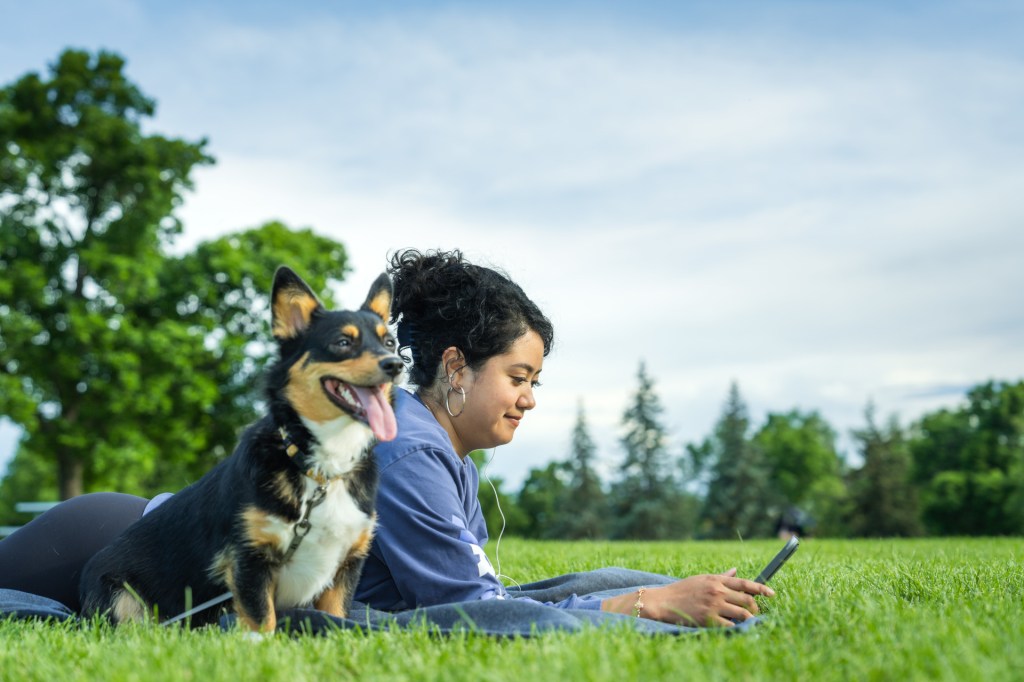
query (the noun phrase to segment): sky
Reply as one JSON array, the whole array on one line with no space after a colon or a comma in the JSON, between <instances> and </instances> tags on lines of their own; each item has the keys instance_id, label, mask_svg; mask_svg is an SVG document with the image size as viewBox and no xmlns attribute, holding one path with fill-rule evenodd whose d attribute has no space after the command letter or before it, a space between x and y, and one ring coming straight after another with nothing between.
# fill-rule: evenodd
<instances>
[{"instance_id":1,"label":"sky","mask_svg":"<svg viewBox=\"0 0 1024 682\"><path fill-rule=\"evenodd\" d=\"M68 2L1 2L0 85L48 67L65 47L113 50L127 59L127 75L159 105L146 130L191 140L207 137L216 165L195 172L195 186L179 212L186 229L176 248L277 219L343 241L352 270L339 290L341 303L358 304L394 249L460 248L475 262L500 268L517 281L555 323L556 347L546 360L536 409L524 419L513 442L497 449L487 471L516 488L531 469L568 456L572 426L581 401L607 477L621 460L621 416L636 389L640 362L654 378L673 455L710 434L732 382L737 382L756 428L770 411L818 410L840 434L839 448L857 462L849 430L863 425L866 404L907 424L929 410L959 405L969 387L989 379L1020 381L1024 372L1024 6L1017 2L658 2L472 3ZM19 431L0 424L0 462L11 455Z\"/></svg>"}]
</instances>

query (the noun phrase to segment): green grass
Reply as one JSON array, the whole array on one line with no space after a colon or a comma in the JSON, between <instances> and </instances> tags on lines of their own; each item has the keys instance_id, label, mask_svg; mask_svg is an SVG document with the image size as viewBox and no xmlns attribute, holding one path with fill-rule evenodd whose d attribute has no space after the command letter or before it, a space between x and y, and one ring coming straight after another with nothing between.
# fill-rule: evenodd
<instances>
[{"instance_id":1,"label":"green grass","mask_svg":"<svg viewBox=\"0 0 1024 682\"><path fill-rule=\"evenodd\" d=\"M716 631L678 638L649 637L623 631L593 631L500 641L470 633L440 639L424 630L367 634L341 632L322 638L277 636L258 642L247 641L241 632L183 631L142 626L121 628L0 622L0 680L224 680L255 679L288 681L349 679L475 681L522 680L735 680L739 679L966 680L1021 680L1024 669L1024 541L1018 538L879 541L807 540L772 582L778 597L761 602L766 624L751 633L730 638ZM502 571L523 583L561 573L613 565L678 575L738 568L741 576L753 577L781 545L777 541L676 543L548 543L504 540L501 547Z\"/></svg>"}]
</instances>

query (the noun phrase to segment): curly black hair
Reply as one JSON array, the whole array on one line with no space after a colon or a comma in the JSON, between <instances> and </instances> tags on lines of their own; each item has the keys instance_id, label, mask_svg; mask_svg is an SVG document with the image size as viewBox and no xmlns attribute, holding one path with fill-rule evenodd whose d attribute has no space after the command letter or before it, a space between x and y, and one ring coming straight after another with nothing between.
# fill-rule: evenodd
<instances>
[{"instance_id":1,"label":"curly black hair","mask_svg":"<svg viewBox=\"0 0 1024 682\"><path fill-rule=\"evenodd\" d=\"M491 357L507 352L516 340L529 330L535 331L542 339L545 357L553 345L553 326L546 316L506 274L469 263L459 250L421 252L415 249L404 249L392 255L388 270L394 285L391 322L398 322L397 334L401 353L407 363L411 361L411 381L421 388L429 388L434 383L443 352L453 346L461 351L470 369L477 369Z\"/></svg>"}]
</instances>

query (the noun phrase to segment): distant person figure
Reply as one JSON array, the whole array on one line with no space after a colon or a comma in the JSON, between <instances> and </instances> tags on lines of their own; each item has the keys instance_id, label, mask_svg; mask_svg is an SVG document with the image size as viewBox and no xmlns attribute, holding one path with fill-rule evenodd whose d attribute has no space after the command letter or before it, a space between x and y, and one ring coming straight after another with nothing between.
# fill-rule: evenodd
<instances>
[{"instance_id":1,"label":"distant person figure","mask_svg":"<svg viewBox=\"0 0 1024 682\"><path fill-rule=\"evenodd\" d=\"M808 529L813 526L813 522L806 512L795 506L789 506L779 518L776 524L776 532L778 537L783 540L788 540L794 536L803 537Z\"/></svg>"}]
</instances>

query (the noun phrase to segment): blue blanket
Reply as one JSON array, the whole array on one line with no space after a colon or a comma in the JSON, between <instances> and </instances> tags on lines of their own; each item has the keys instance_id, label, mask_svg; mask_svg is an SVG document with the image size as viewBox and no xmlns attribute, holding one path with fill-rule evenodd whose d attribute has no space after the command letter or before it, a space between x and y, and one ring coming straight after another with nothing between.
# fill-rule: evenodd
<instances>
[{"instance_id":1,"label":"blue blanket","mask_svg":"<svg viewBox=\"0 0 1024 682\"><path fill-rule=\"evenodd\" d=\"M529 637L553 631L572 632L594 627L631 628L640 633L678 635L699 632L699 628L667 624L641 618L598 611L551 608L539 602L562 600L572 594L608 597L634 590L639 586L663 585L676 579L660 575L618 568L608 568L587 572L569 574L511 589L510 593L530 599L487 600L440 605L393 613L375 610L356 601L347 618L337 618L313 609L292 609L278 612L278 629L293 634L321 634L339 629L373 631L384 629L426 627L439 634L469 631L500 637ZM13 590L0 589L0 617L31 618L48 618L60 621L79 618L77 614L60 602L40 596ZM761 621L756 617L730 628L729 632L747 632ZM228 629L235 627L233 614L226 614L220 620L221 628Z\"/></svg>"}]
</instances>

